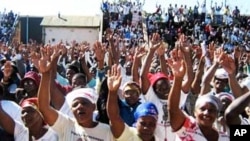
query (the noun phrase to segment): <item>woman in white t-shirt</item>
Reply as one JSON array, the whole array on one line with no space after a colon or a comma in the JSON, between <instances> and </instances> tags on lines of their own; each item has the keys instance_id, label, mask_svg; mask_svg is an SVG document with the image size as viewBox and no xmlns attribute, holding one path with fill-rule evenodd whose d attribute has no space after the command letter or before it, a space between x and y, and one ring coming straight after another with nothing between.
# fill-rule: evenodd
<instances>
[{"instance_id":1,"label":"woman in white t-shirt","mask_svg":"<svg viewBox=\"0 0 250 141\"><path fill-rule=\"evenodd\" d=\"M45 140L54 141L58 141L58 135L48 126L46 124L41 114L38 109L38 102L37 98L29 98L25 100L20 104L22 108L21 113L21 117L23 122L21 122L15 119L12 119L2 108L2 106L0 106L0 124L3 128L5 130L9 133L14 135L14 139L17 141L26 141L30 140L35 141L41 141Z\"/></svg>"},{"instance_id":2,"label":"woman in white t-shirt","mask_svg":"<svg viewBox=\"0 0 250 141\"><path fill-rule=\"evenodd\" d=\"M191 140L198 141L205 141L209 140L218 141L229 141L229 136L222 132L220 132L216 129L213 126L216 119L220 110L221 106L220 100L216 96L212 95L205 95L198 97L195 105L194 114L195 118L189 116L182 111L179 107L180 98L182 82L186 69L182 55L178 50L173 50L172 57L168 61L174 75L173 85L170 91L168 99L169 106L170 122L172 129L176 134L176 140L181 141L187 141Z\"/></svg>"},{"instance_id":3,"label":"woman in white t-shirt","mask_svg":"<svg viewBox=\"0 0 250 141\"><path fill-rule=\"evenodd\" d=\"M51 78L52 64L56 66L57 58L60 54L60 48L53 48L55 49L53 53L49 52L48 48L45 48L42 52L42 57L35 61L38 63L36 64L39 71L42 75L41 81L38 93L39 109L44 117L49 126L58 133L60 141L104 141L113 141L113 136L110 129L110 126L106 124L97 122L93 120L93 116L96 106L97 95L94 89L90 88L81 88L72 90L66 97L66 101L69 105L74 116L75 117L70 117L64 114L53 108L50 104L50 90L54 88L50 88L51 84ZM52 56L52 59L49 58Z\"/></svg>"}]
</instances>

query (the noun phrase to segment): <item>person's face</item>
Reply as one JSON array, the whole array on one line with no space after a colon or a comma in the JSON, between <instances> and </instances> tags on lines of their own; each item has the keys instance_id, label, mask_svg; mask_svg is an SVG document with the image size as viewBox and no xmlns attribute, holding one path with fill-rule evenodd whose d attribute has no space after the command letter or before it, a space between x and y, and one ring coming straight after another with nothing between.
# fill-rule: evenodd
<instances>
[{"instance_id":1,"label":"person's face","mask_svg":"<svg viewBox=\"0 0 250 141\"><path fill-rule=\"evenodd\" d=\"M128 104L132 106L132 105L136 104L139 100L139 95L137 91L135 90L128 90L124 92L123 95L125 99L125 100Z\"/></svg>"},{"instance_id":2,"label":"person's face","mask_svg":"<svg viewBox=\"0 0 250 141\"><path fill-rule=\"evenodd\" d=\"M131 75L132 63L133 62L128 62L130 63L127 63L125 67L126 71L127 76L128 75Z\"/></svg>"},{"instance_id":3,"label":"person's face","mask_svg":"<svg viewBox=\"0 0 250 141\"><path fill-rule=\"evenodd\" d=\"M195 108L194 114L196 118L197 123L198 121L199 126L210 127L212 127L214 122L216 119L218 115L218 112L217 108L213 104L206 102L201 104L196 107Z\"/></svg>"},{"instance_id":4,"label":"person's face","mask_svg":"<svg viewBox=\"0 0 250 141\"><path fill-rule=\"evenodd\" d=\"M92 119L93 113L95 109L95 105L88 100L84 98L75 98L77 99L73 100L71 107L71 109L77 121L80 125L89 125L92 121Z\"/></svg>"},{"instance_id":5,"label":"person's face","mask_svg":"<svg viewBox=\"0 0 250 141\"><path fill-rule=\"evenodd\" d=\"M71 69L67 69L66 72L66 78L70 81L68 82L72 82L72 77L73 77L75 73L76 72Z\"/></svg>"},{"instance_id":6,"label":"person's face","mask_svg":"<svg viewBox=\"0 0 250 141\"><path fill-rule=\"evenodd\" d=\"M80 78L74 77L72 79L72 87L74 88L80 86L85 86L86 85L86 81Z\"/></svg>"},{"instance_id":7,"label":"person's face","mask_svg":"<svg viewBox=\"0 0 250 141\"><path fill-rule=\"evenodd\" d=\"M214 80L214 87L217 93L225 91L224 90L224 89L228 84L228 80L226 79L219 79L215 77Z\"/></svg>"},{"instance_id":8,"label":"person's face","mask_svg":"<svg viewBox=\"0 0 250 141\"><path fill-rule=\"evenodd\" d=\"M136 124L136 128L138 132L139 136L142 140L152 140L153 136L154 138L154 133L156 126L157 121L154 117L148 116L142 116L144 117L140 117L137 121Z\"/></svg>"},{"instance_id":9,"label":"person's face","mask_svg":"<svg viewBox=\"0 0 250 141\"><path fill-rule=\"evenodd\" d=\"M41 114L32 106L25 106L27 107L23 107L21 113L21 118L24 124L27 128L29 128L33 127L37 125L41 122L43 122L43 120Z\"/></svg>"},{"instance_id":10,"label":"person's face","mask_svg":"<svg viewBox=\"0 0 250 141\"><path fill-rule=\"evenodd\" d=\"M226 109L231 103L232 101L229 99L225 97L221 97L223 98L220 98L221 104L222 102L222 107L220 112L221 112L222 115L223 113L223 116Z\"/></svg>"},{"instance_id":11,"label":"person's face","mask_svg":"<svg viewBox=\"0 0 250 141\"><path fill-rule=\"evenodd\" d=\"M170 90L170 85L168 80L164 78L157 80L155 84L155 92L157 96L161 99L166 99Z\"/></svg>"},{"instance_id":12,"label":"person's face","mask_svg":"<svg viewBox=\"0 0 250 141\"><path fill-rule=\"evenodd\" d=\"M37 87L38 88L33 80L29 79L25 79L27 80L24 80L23 84L24 88L27 93L34 91L37 91Z\"/></svg>"}]
</instances>

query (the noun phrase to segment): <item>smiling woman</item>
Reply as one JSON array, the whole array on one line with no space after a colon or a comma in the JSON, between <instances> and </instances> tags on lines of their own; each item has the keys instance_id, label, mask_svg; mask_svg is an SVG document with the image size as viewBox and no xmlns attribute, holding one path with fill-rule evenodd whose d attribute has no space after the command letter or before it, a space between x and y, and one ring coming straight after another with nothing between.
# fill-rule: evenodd
<instances>
[{"instance_id":1,"label":"smiling woman","mask_svg":"<svg viewBox=\"0 0 250 141\"><path fill-rule=\"evenodd\" d=\"M15 3L11 2L7 0L1 0L0 11L2 11L6 8L7 11L12 10L18 13L21 15L43 16L50 15L57 15L59 11L62 15L95 15L101 13L99 12L101 0L93 0L89 1L86 5L86 1L78 0L67 0L63 1L59 0L52 0L54 1L49 0L37 1L35 2L31 0L24 0L20 1L16 0Z\"/></svg>"}]
</instances>

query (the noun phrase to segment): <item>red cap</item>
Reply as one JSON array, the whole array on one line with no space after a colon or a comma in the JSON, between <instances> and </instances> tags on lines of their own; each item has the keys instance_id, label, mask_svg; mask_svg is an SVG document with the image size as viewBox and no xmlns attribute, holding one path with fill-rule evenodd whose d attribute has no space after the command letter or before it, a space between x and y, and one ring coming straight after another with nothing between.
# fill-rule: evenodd
<instances>
[{"instance_id":1,"label":"red cap","mask_svg":"<svg viewBox=\"0 0 250 141\"><path fill-rule=\"evenodd\" d=\"M152 74L154 73L149 73L148 76L149 80L152 86L153 85L155 84L157 80L162 79L168 79L168 78L165 74L161 72L157 72L157 73Z\"/></svg>"}]
</instances>

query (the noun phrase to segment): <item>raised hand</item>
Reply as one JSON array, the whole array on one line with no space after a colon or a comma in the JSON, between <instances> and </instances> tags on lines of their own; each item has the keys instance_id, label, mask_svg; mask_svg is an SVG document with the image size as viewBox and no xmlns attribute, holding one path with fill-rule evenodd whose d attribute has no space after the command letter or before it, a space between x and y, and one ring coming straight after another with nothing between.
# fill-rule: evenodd
<instances>
[{"instance_id":1,"label":"raised hand","mask_svg":"<svg viewBox=\"0 0 250 141\"><path fill-rule=\"evenodd\" d=\"M135 50L135 52L134 57L138 59L142 58L145 54L146 55L147 52L146 51L144 47L137 47Z\"/></svg>"},{"instance_id":2,"label":"raised hand","mask_svg":"<svg viewBox=\"0 0 250 141\"><path fill-rule=\"evenodd\" d=\"M119 67L115 64L110 68L112 69L108 70L108 75L107 82L109 90L110 91L117 91L119 89L121 82L122 78L121 75L121 71L120 67Z\"/></svg>"},{"instance_id":3,"label":"raised hand","mask_svg":"<svg viewBox=\"0 0 250 141\"><path fill-rule=\"evenodd\" d=\"M158 49L161 45L162 43L160 39L160 35L158 33L154 33L152 36L151 40L151 44L152 44L150 48L150 50L154 50Z\"/></svg>"},{"instance_id":4,"label":"raised hand","mask_svg":"<svg viewBox=\"0 0 250 141\"><path fill-rule=\"evenodd\" d=\"M103 45L98 41L94 43L93 48L95 55L95 56L98 62L99 61L104 60L105 53L106 51L104 50L106 50L105 46L101 46Z\"/></svg>"},{"instance_id":5,"label":"raised hand","mask_svg":"<svg viewBox=\"0 0 250 141\"><path fill-rule=\"evenodd\" d=\"M185 74L186 70L186 67L184 62L183 55L181 51L177 49L173 49L171 53L171 58L168 59L167 62L168 60L168 65L169 65L171 69L173 74L174 74L174 77L179 77L183 78Z\"/></svg>"},{"instance_id":6,"label":"raised hand","mask_svg":"<svg viewBox=\"0 0 250 141\"><path fill-rule=\"evenodd\" d=\"M236 70L236 67L234 59L232 57L225 53L223 53L220 57L219 62L222 67L229 73L227 74L235 74Z\"/></svg>"},{"instance_id":7,"label":"raised hand","mask_svg":"<svg viewBox=\"0 0 250 141\"><path fill-rule=\"evenodd\" d=\"M190 48L191 44L190 43L187 39L187 38L183 33L181 36L180 34L179 41L179 47L181 51L185 54L189 54L191 52Z\"/></svg>"},{"instance_id":8,"label":"raised hand","mask_svg":"<svg viewBox=\"0 0 250 141\"><path fill-rule=\"evenodd\" d=\"M218 48L214 51L213 59L214 63L219 63L220 61L221 54L222 56L224 52L222 47Z\"/></svg>"},{"instance_id":9,"label":"raised hand","mask_svg":"<svg viewBox=\"0 0 250 141\"><path fill-rule=\"evenodd\" d=\"M164 55L166 51L165 43L162 43L158 49L157 50L157 54L160 56Z\"/></svg>"},{"instance_id":10,"label":"raised hand","mask_svg":"<svg viewBox=\"0 0 250 141\"><path fill-rule=\"evenodd\" d=\"M234 49L234 53L233 51L234 57L235 58L239 59L241 55L242 52L239 46L235 46Z\"/></svg>"}]
</instances>

